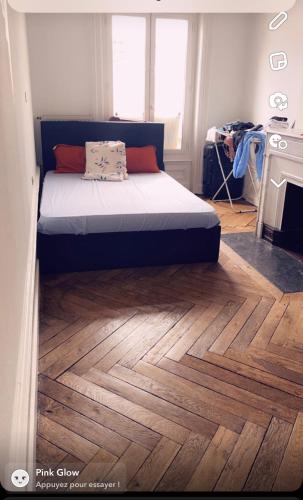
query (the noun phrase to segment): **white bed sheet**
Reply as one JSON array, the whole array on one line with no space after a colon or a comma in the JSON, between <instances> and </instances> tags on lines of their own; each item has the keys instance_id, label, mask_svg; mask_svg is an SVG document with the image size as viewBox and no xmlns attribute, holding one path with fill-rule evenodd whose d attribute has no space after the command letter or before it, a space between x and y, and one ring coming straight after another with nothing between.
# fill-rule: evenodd
<instances>
[{"instance_id":1,"label":"white bed sheet","mask_svg":"<svg viewBox=\"0 0 303 500\"><path fill-rule=\"evenodd\" d=\"M44 181L38 226L38 231L47 235L62 234L80 234L114 232L167 230L195 228L210 228L219 224L219 220L213 207L193 194L164 172L157 174L130 174L128 180L121 182L112 182L85 180L81 179L81 174L56 174L51 171L46 174Z\"/></svg>"}]
</instances>

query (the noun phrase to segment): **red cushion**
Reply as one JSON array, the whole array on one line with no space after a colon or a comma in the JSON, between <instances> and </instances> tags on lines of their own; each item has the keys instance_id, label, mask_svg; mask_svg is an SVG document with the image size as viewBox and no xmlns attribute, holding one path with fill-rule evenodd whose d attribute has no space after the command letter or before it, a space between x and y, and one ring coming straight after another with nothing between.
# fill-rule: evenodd
<instances>
[{"instance_id":1,"label":"red cushion","mask_svg":"<svg viewBox=\"0 0 303 500\"><path fill-rule=\"evenodd\" d=\"M64 145L61 144L54 147L54 152L56 160L56 173L84 173L85 171L86 156L85 153L85 147L80 146Z\"/></svg>"},{"instance_id":2,"label":"red cushion","mask_svg":"<svg viewBox=\"0 0 303 500\"><path fill-rule=\"evenodd\" d=\"M126 148L126 166L128 173L159 173L160 170L157 164L156 150L156 146L147 146L143 147L132 147Z\"/></svg>"}]
</instances>

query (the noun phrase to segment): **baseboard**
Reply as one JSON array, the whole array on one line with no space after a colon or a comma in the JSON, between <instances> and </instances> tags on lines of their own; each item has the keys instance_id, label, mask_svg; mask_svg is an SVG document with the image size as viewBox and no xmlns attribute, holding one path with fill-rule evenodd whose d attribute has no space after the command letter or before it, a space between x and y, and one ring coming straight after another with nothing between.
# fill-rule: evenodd
<instances>
[{"instance_id":1,"label":"baseboard","mask_svg":"<svg viewBox=\"0 0 303 500\"><path fill-rule=\"evenodd\" d=\"M32 478L33 463L35 463L36 433L36 420L37 369L38 355L38 337L39 285L39 270L36 258L36 233L38 198L39 178L38 171L33 188L32 213L32 219L28 258L27 275L24 293L23 326L20 344L18 347L18 364L15 384L15 388L12 423L11 428L10 449L8 462L10 467L14 467L27 470ZM27 489L32 492L32 483L30 482Z\"/></svg>"},{"instance_id":2,"label":"baseboard","mask_svg":"<svg viewBox=\"0 0 303 500\"><path fill-rule=\"evenodd\" d=\"M39 264L36 260L35 278L34 299L33 324L32 344L31 363L31 370L30 368L31 375L29 397L29 412L27 450L28 448L27 457L28 463L31 465L36 463L36 446L37 424L37 388L38 380L37 382L38 364L38 349L39 327L39 299L40 295L39 282L40 277L39 274ZM30 483L31 489L33 489L32 479Z\"/></svg>"},{"instance_id":3,"label":"baseboard","mask_svg":"<svg viewBox=\"0 0 303 500\"><path fill-rule=\"evenodd\" d=\"M258 198L250 195L244 192L243 195L243 199L249 203L255 206L256 207L258 207Z\"/></svg>"},{"instance_id":4,"label":"baseboard","mask_svg":"<svg viewBox=\"0 0 303 500\"><path fill-rule=\"evenodd\" d=\"M192 165L190 161L169 161L165 160L165 171L181 184L185 187L190 190L191 188L191 173Z\"/></svg>"},{"instance_id":5,"label":"baseboard","mask_svg":"<svg viewBox=\"0 0 303 500\"><path fill-rule=\"evenodd\" d=\"M198 195L202 195L203 194L203 190L202 183L195 183L194 185L193 192Z\"/></svg>"}]
</instances>

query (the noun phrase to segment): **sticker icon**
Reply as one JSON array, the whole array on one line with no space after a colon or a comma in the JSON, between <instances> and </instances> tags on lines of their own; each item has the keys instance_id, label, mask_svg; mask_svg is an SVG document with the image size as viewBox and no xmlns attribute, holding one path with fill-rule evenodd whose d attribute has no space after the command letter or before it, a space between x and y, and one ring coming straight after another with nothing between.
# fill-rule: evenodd
<instances>
[{"instance_id":1,"label":"sticker icon","mask_svg":"<svg viewBox=\"0 0 303 500\"><path fill-rule=\"evenodd\" d=\"M27 471L21 469L17 469L12 473L11 478L12 483L15 487L22 488L26 486L29 482L29 475Z\"/></svg>"},{"instance_id":2,"label":"sticker icon","mask_svg":"<svg viewBox=\"0 0 303 500\"><path fill-rule=\"evenodd\" d=\"M270 54L270 66L273 71L280 71L286 68L288 64L287 54L285 52L281 51L282 52L278 52Z\"/></svg>"},{"instance_id":3,"label":"sticker icon","mask_svg":"<svg viewBox=\"0 0 303 500\"><path fill-rule=\"evenodd\" d=\"M269 26L269 30L273 30L272 31L279 29L286 20L287 22L288 16L287 12L283 11L279 13L270 21Z\"/></svg>"},{"instance_id":4,"label":"sticker icon","mask_svg":"<svg viewBox=\"0 0 303 500\"><path fill-rule=\"evenodd\" d=\"M269 140L270 145L273 147L273 148L283 150L287 149L288 145L287 141L283 139L282 139L281 135L277 134L272 134Z\"/></svg>"},{"instance_id":5,"label":"sticker icon","mask_svg":"<svg viewBox=\"0 0 303 500\"><path fill-rule=\"evenodd\" d=\"M275 92L270 96L269 101L271 107L279 109L281 111L287 109L288 105L288 99L287 95L281 92Z\"/></svg>"}]
</instances>

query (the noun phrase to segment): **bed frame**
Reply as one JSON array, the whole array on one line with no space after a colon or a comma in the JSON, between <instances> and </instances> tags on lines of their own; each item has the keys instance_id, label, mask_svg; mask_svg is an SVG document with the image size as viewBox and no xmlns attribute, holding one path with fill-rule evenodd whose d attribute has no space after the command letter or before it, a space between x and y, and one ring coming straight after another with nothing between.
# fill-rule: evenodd
<instances>
[{"instance_id":1,"label":"bed frame","mask_svg":"<svg viewBox=\"0 0 303 500\"><path fill-rule=\"evenodd\" d=\"M46 235L38 232L37 249L41 272L48 273L75 272L114 268L201 262L214 262L218 261L221 227L217 226L210 229L199 228L195 229L90 234L84 235ZM85 145L85 141L114 140L121 140L126 143L127 147L154 145L157 150L157 159L160 170L164 170L163 154L164 132L164 125L157 123L107 122L72 121L41 121L42 155L43 159L42 176L42 190L44 177L47 171L55 169L55 160L53 152L53 147L58 144Z\"/></svg>"}]
</instances>

